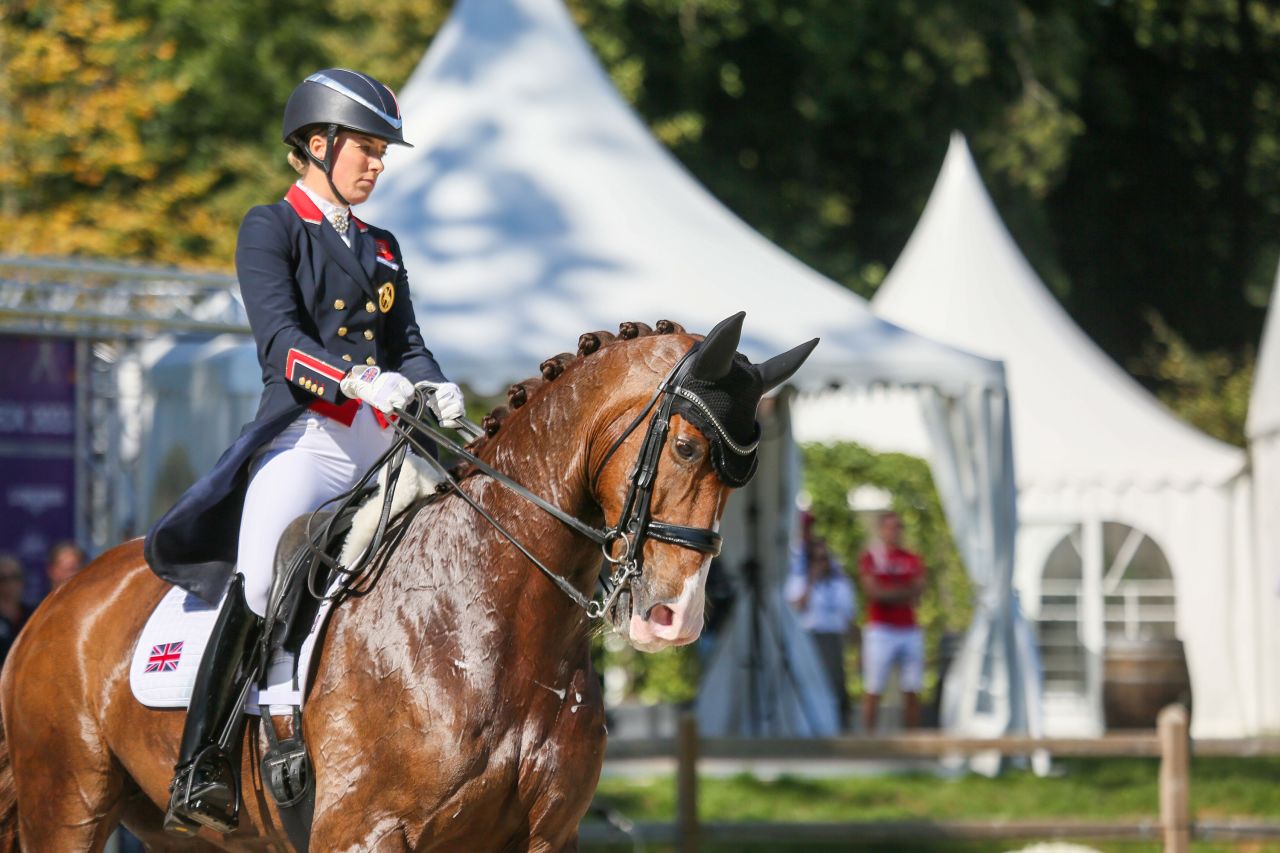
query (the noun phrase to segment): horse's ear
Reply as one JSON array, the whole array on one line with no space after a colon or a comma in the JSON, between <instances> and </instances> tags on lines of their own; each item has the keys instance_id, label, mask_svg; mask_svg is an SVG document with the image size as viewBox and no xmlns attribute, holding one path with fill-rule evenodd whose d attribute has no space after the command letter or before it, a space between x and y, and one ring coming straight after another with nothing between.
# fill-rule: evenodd
<instances>
[{"instance_id":1,"label":"horse's ear","mask_svg":"<svg viewBox=\"0 0 1280 853\"><path fill-rule=\"evenodd\" d=\"M745 312L738 312L717 324L705 337L690 369L693 376L706 381L714 382L724 377L729 371L739 343Z\"/></svg>"},{"instance_id":2,"label":"horse's ear","mask_svg":"<svg viewBox=\"0 0 1280 853\"><path fill-rule=\"evenodd\" d=\"M804 362L819 342L819 338L815 338L784 353L774 357L758 366L766 393L789 379Z\"/></svg>"}]
</instances>

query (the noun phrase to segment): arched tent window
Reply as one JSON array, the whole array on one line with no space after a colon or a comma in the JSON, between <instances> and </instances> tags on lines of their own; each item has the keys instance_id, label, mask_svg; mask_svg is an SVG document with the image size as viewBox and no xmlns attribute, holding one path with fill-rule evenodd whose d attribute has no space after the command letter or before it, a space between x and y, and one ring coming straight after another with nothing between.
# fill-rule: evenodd
<instances>
[{"instance_id":1,"label":"arched tent window","mask_svg":"<svg viewBox=\"0 0 1280 853\"><path fill-rule=\"evenodd\" d=\"M1105 522L1102 527L1104 577L1102 583L1105 600L1105 636L1132 639L1174 639L1176 635L1174 582L1168 561L1160 547L1143 531L1121 523Z\"/></svg>"},{"instance_id":2,"label":"arched tent window","mask_svg":"<svg viewBox=\"0 0 1280 853\"><path fill-rule=\"evenodd\" d=\"M1120 522L1095 520L1073 524L1046 552L1039 579L1037 630L1044 678L1047 726L1059 728L1050 717L1055 707L1070 715L1082 714L1101 729L1102 658L1108 641L1115 639L1172 639L1176 637L1176 593L1170 564L1161 547L1143 530Z\"/></svg>"},{"instance_id":3,"label":"arched tent window","mask_svg":"<svg viewBox=\"0 0 1280 853\"><path fill-rule=\"evenodd\" d=\"M1086 662L1082 631L1083 564L1082 553L1082 527L1076 526L1051 549L1043 567L1040 589L1039 615L1037 625L1045 693L1084 694L1086 686Z\"/></svg>"}]
</instances>

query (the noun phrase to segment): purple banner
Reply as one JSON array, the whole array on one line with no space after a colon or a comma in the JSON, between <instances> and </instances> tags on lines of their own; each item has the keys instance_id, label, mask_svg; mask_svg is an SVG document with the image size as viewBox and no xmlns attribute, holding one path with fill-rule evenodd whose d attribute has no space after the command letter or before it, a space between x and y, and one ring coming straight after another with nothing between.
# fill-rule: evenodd
<instances>
[{"instance_id":1,"label":"purple banner","mask_svg":"<svg viewBox=\"0 0 1280 853\"><path fill-rule=\"evenodd\" d=\"M75 537L75 428L76 375L74 342L66 339L0 336L0 472L0 551L12 553L22 561L28 579L24 600L37 601L46 592L45 559L52 544Z\"/></svg>"}]
</instances>

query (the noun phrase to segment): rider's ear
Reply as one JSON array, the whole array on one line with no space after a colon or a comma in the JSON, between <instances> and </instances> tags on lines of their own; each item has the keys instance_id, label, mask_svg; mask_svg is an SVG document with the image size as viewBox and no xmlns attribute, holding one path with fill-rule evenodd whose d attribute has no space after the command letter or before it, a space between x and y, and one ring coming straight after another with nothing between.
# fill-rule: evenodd
<instances>
[{"instance_id":1,"label":"rider's ear","mask_svg":"<svg viewBox=\"0 0 1280 853\"><path fill-rule=\"evenodd\" d=\"M759 369L765 392L769 391L789 379L803 363L819 342L820 338L815 338L784 353L774 357L759 365Z\"/></svg>"},{"instance_id":2,"label":"rider's ear","mask_svg":"<svg viewBox=\"0 0 1280 853\"><path fill-rule=\"evenodd\" d=\"M713 382L723 378L729 371L739 343L745 312L739 312L719 323L706 335L691 367L692 375L703 380Z\"/></svg>"}]
</instances>

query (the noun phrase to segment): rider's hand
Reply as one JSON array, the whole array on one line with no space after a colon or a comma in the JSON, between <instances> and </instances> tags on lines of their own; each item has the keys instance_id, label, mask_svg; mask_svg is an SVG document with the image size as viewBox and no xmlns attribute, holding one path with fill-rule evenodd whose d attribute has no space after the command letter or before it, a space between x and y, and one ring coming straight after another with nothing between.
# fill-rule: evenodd
<instances>
[{"instance_id":1,"label":"rider's hand","mask_svg":"<svg viewBox=\"0 0 1280 853\"><path fill-rule=\"evenodd\" d=\"M449 427L465 416L465 407L462 393L458 385L450 382L442 382L420 381L416 387L431 390L430 405L442 425Z\"/></svg>"},{"instance_id":2,"label":"rider's hand","mask_svg":"<svg viewBox=\"0 0 1280 853\"><path fill-rule=\"evenodd\" d=\"M385 414L391 414L393 409L402 408L408 400L414 396L414 386L403 376L394 372L382 372L375 366L356 366L341 382L341 392L347 396L367 403Z\"/></svg>"}]
</instances>

